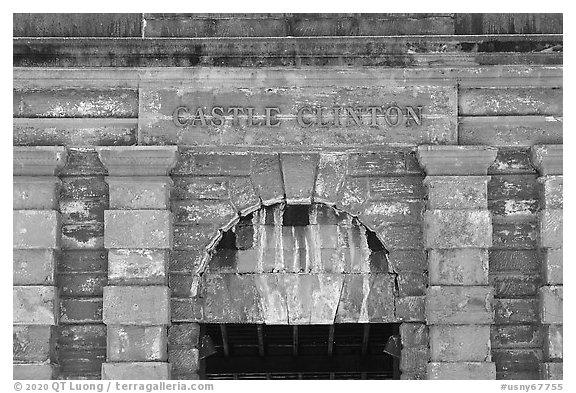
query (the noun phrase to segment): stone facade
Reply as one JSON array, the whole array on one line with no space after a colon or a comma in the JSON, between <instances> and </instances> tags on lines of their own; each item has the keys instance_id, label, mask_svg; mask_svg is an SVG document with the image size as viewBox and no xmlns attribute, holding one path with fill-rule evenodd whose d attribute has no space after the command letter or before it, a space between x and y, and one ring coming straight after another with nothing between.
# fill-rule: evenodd
<instances>
[{"instance_id":1,"label":"stone facade","mask_svg":"<svg viewBox=\"0 0 576 393\"><path fill-rule=\"evenodd\" d=\"M562 16L549 14L367 14L213 14L192 15L146 14L67 15L49 14L16 14L14 26L13 351L14 379L199 379L204 365L199 353L202 323L246 323L293 326L344 323L399 323L401 379L562 379L563 300L562 249Z\"/></svg>"}]
</instances>

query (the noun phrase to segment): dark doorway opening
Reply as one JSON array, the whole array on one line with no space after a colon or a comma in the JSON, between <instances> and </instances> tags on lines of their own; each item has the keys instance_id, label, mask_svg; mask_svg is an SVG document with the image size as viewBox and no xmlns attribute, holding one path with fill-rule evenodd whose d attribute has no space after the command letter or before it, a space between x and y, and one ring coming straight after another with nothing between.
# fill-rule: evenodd
<instances>
[{"instance_id":1,"label":"dark doorway opening","mask_svg":"<svg viewBox=\"0 0 576 393\"><path fill-rule=\"evenodd\" d=\"M398 359L383 351L390 337L399 334L399 324L346 324L324 325L266 325L244 324L204 324L202 334L210 336L216 350L214 354L206 358L202 368L203 378L208 379L390 379L399 379Z\"/></svg>"}]
</instances>

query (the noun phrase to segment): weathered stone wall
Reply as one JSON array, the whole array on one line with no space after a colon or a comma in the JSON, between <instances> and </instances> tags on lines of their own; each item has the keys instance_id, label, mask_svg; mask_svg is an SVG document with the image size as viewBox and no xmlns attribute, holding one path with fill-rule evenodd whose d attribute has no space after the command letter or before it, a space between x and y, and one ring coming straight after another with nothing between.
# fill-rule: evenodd
<instances>
[{"instance_id":1,"label":"weathered stone wall","mask_svg":"<svg viewBox=\"0 0 576 393\"><path fill-rule=\"evenodd\" d=\"M142 369L162 378L197 378L199 322L206 320L205 305L223 291L232 302L234 288L250 289L262 301L254 275L263 283L273 276L295 274L290 265L257 263L256 273L241 264L225 268L209 260L224 231L243 229L238 219L278 204L333 205L376 233L389 253L385 271L337 271L335 280L378 280L385 291L377 320L401 322L402 379L442 378L553 379L562 377L562 174L561 167L562 121L562 15L556 14L85 14L15 14L13 115L15 240L14 247L14 347L15 377L102 378L102 362L107 378L138 376ZM352 127L300 127L294 113L302 106L362 106L423 105L422 123L390 127L381 116L371 126L368 112ZM254 106L260 115L268 105L282 108L282 127L247 126L245 112L236 126L229 116L226 126L177 127L171 113L178 106ZM485 173L472 174L469 155L453 156L447 173L426 172L416 158L417 145L468 145L473 152L487 145L497 156ZM153 150L179 152L175 169L148 159ZM62 154L54 170L46 173L38 145ZM456 307L461 297L490 299L482 309ZM137 303L138 295L153 291L163 303ZM40 293L47 298L50 311L27 302ZM254 321L271 321L259 304ZM133 158L111 163L110 153ZM476 346L464 339L471 335L482 337ZM322 268L303 275L331 275ZM322 266L332 266L333 259L319 257ZM149 313L129 313L135 304ZM350 320L364 321L354 309Z\"/></svg>"}]
</instances>

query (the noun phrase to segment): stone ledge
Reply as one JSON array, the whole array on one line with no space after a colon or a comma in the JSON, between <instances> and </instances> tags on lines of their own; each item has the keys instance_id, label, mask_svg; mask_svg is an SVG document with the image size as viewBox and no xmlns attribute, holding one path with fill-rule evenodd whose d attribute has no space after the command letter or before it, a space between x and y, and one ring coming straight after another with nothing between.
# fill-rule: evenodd
<instances>
[{"instance_id":1,"label":"stone ledge","mask_svg":"<svg viewBox=\"0 0 576 393\"><path fill-rule=\"evenodd\" d=\"M454 363L432 362L427 364L427 379L436 380L496 380L496 370L495 363L491 362L458 362Z\"/></svg>"},{"instance_id":2,"label":"stone ledge","mask_svg":"<svg viewBox=\"0 0 576 393\"><path fill-rule=\"evenodd\" d=\"M108 171L109 176L168 176L171 170L176 163L178 154L177 146L127 146L125 147L97 147L96 150L102 162Z\"/></svg>"},{"instance_id":3,"label":"stone ledge","mask_svg":"<svg viewBox=\"0 0 576 393\"><path fill-rule=\"evenodd\" d=\"M171 377L171 366L169 363L161 362L128 362L124 363L102 363L102 380L169 380Z\"/></svg>"},{"instance_id":4,"label":"stone ledge","mask_svg":"<svg viewBox=\"0 0 576 393\"><path fill-rule=\"evenodd\" d=\"M36 146L32 147L13 147L13 176L54 176L60 168L64 166L66 160L67 154L66 148L61 146Z\"/></svg>"},{"instance_id":5,"label":"stone ledge","mask_svg":"<svg viewBox=\"0 0 576 393\"><path fill-rule=\"evenodd\" d=\"M428 176L449 175L459 175L463 176L472 175L487 175L487 169L496 160L497 149L485 146L462 146L422 145L418 147L417 156L418 161L425 170Z\"/></svg>"},{"instance_id":6,"label":"stone ledge","mask_svg":"<svg viewBox=\"0 0 576 393\"><path fill-rule=\"evenodd\" d=\"M534 145L531 150L531 159L534 166L542 176L553 175L563 175L563 145Z\"/></svg>"}]
</instances>

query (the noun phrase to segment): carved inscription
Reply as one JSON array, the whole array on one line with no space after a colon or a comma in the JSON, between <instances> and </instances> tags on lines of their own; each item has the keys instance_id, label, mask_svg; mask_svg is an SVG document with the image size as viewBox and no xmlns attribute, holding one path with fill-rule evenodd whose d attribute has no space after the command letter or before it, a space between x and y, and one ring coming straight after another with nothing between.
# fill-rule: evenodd
<instances>
[{"instance_id":1,"label":"carved inscription","mask_svg":"<svg viewBox=\"0 0 576 393\"><path fill-rule=\"evenodd\" d=\"M297 124L303 128L314 126L325 127L359 127L366 126L375 127L422 126L423 106L403 106L392 105L387 107L381 106L352 107L340 106L329 107L303 106L298 109L295 115ZM257 126L276 127L281 127L283 113L279 107L265 107L263 112L258 113L255 107L243 107L233 106L229 107L215 106L210 108L202 107L193 108L186 106L178 106L173 113L173 122L177 127L222 126L228 123L234 126L259 127Z\"/></svg>"}]
</instances>

